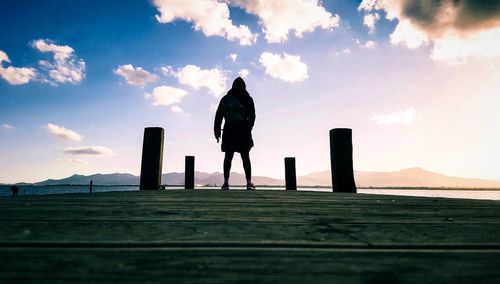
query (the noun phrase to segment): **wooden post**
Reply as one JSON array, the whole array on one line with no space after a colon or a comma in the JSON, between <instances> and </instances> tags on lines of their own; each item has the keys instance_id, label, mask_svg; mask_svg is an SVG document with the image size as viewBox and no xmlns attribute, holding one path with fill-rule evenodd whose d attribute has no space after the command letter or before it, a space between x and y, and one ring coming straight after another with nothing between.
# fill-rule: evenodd
<instances>
[{"instance_id":1,"label":"wooden post","mask_svg":"<svg viewBox=\"0 0 500 284\"><path fill-rule=\"evenodd\" d=\"M195 161L195 157L193 156L185 156L185 189L194 189L194 177Z\"/></svg>"},{"instance_id":2,"label":"wooden post","mask_svg":"<svg viewBox=\"0 0 500 284\"><path fill-rule=\"evenodd\" d=\"M93 191L93 180L91 180L89 184L89 193L92 193Z\"/></svg>"},{"instance_id":3,"label":"wooden post","mask_svg":"<svg viewBox=\"0 0 500 284\"><path fill-rule=\"evenodd\" d=\"M163 128L155 127L145 128L144 135L141 166L140 186L140 190L159 190L161 183L162 164L163 156L163 150L164 132Z\"/></svg>"},{"instance_id":4,"label":"wooden post","mask_svg":"<svg viewBox=\"0 0 500 284\"><path fill-rule=\"evenodd\" d=\"M295 158L293 157L287 157L284 159L285 163L285 176L286 190L297 190L296 173L295 162Z\"/></svg>"},{"instance_id":5,"label":"wooden post","mask_svg":"<svg viewBox=\"0 0 500 284\"><path fill-rule=\"evenodd\" d=\"M353 171L353 160L352 155L353 151L352 142L352 130L345 128L330 129L330 150L331 166L332 188L333 192L345 192L356 193L356 188Z\"/></svg>"}]
</instances>

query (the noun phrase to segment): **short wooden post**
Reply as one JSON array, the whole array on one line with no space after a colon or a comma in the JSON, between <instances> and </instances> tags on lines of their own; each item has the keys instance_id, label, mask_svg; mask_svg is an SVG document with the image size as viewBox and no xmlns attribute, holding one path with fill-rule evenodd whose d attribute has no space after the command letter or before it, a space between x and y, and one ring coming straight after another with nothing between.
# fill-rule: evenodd
<instances>
[{"instance_id":1,"label":"short wooden post","mask_svg":"<svg viewBox=\"0 0 500 284\"><path fill-rule=\"evenodd\" d=\"M161 183L162 164L163 156L163 150L164 132L163 128L155 127L145 128L144 135L141 166L140 186L140 190L159 190Z\"/></svg>"},{"instance_id":2,"label":"short wooden post","mask_svg":"<svg viewBox=\"0 0 500 284\"><path fill-rule=\"evenodd\" d=\"M185 156L185 189L194 189L194 177L195 161L195 157L193 156Z\"/></svg>"},{"instance_id":3,"label":"short wooden post","mask_svg":"<svg viewBox=\"0 0 500 284\"><path fill-rule=\"evenodd\" d=\"M92 193L93 191L93 180L90 180L89 187L89 193Z\"/></svg>"},{"instance_id":4,"label":"short wooden post","mask_svg":"<svg viewBox=\"0 0 500 284\"><path fill-rule=\"evenodd\" d=\"M287 157L284 159L285 163L285 176L286 190L297 190L296 174L295 159L294 157Z\"/></svg>"},{"instance_id":5,"label":"short wooden post","mask_svg":"<svg viewBox=\"0 0 500 284\"><path fill-rule=\"evenodd\" d=\"M333 192L345 192L356 193L357 189L356 188L353 171L353 160L352 153L353 155L352 138L352 130L345 128L330 129L330 150L331 166L332 188Z\"/></svg>"}]
</instances>

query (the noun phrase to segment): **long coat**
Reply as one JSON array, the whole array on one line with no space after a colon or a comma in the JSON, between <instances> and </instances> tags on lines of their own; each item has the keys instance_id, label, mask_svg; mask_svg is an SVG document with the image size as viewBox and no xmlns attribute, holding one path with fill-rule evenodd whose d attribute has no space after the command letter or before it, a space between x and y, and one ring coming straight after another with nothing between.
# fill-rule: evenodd
<instances>
[{"instance_id":1,"label":"long coat","mask_svg":"<svg viewBox=\"0 0 500 284\"><path fill-rule=\"evenodd\" d=\"M224 152L249 152L254 145L251 132L255 122L255 108L253 100L246 90L237 90L231 89L221 100L217 109L214 124L214 134L220 133L222 121L224 119L224 124L222 137L221 150Z\"/></svg>"}]
</instances>

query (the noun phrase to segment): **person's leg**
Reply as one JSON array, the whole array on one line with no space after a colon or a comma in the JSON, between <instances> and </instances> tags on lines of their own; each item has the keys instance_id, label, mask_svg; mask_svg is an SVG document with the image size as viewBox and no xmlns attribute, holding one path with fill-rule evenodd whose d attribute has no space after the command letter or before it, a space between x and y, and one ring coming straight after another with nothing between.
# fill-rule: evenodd
<instances>
[{"instance_id":1,"label":"person's leg","mask_svg":"<svg viewBox=\"0 0 500 284\"><path fill-rule=\"evenodd\" d=\"M234 152L225 151L224 166L223 164L224 172L224 184L227 185L229 179L231 167L232 161L234 154Z\"/></svg>"},{"instance_id":2,"label":"person's leg","mask_svg":"<svg viewBox=\"0 0 500 284\"><path fill-rule=\"evenodd\" d=\"M251 163L249 155L249 152L240 152L241 156L245 173L245 174L247 180L247 184L250 184L251 182Z\"/></svg>"}]
</instances>

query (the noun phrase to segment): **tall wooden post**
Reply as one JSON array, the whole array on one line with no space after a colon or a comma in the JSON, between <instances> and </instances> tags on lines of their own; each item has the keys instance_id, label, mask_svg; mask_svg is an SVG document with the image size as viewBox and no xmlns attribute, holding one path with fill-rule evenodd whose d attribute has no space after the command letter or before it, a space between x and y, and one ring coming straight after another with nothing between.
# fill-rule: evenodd
<instances>
[{"instance_id":1,"label":"tall wooden post","mask_svg":"<svg viewBox=\"0 0 500 284\"><path fill-rule=\"evenodd\" d=\"M89 187L89 193L92 193L93 191L93 180L90 180Z\"/></svg>"},{"instance_id":2,"label":"tall wooden post","mask_svg":"<svg viewBox=\"0 0 500 284\"><path fill-rule=\"evenodd\" d=\"M284 159L285 163L285 176L286 190L297 190L296 171L295 162L295 158L293 157L287 157Z\"/></svg>"},{"instance_id":3,"label":"tall wooden post","mask_svg":"<svg viewBox=\"0 0 500 284\"><path fill-rule=\"evenodd\" d=\"M159 190L161 183L162 164L163 156L163 150L164 132L163 128L155 127L145 128L142 153L140 184L140 190Z\"/></svg>"},{"instance_id":4,"label":"tall wooden post","mask_svg":"<svg viewBox=\"0 0 500 284\"><path fill-rule=\"evenodd\" d=\"M185 156L185 189L194 189L194 177L195 161L195 157L193 156Z\"/></svg>"},{"instance_id":5,"label":"tall wooden post","mask_svg":"<svg viewBox=\"0 0 500 284\"><path fill-rule=\"evenodd\" d=\"M330 137L330 148L331 168L331 172L333 192L345 192L356 193L357 189L355 184L353 170L353 160L352 156L353 152L352 141L352 130L345 128L337 128L335 129L331 129L329 133Z\"/></svg>"}]
</instances>

